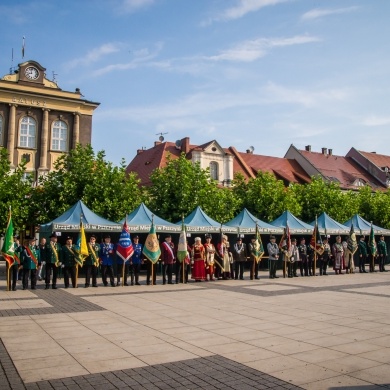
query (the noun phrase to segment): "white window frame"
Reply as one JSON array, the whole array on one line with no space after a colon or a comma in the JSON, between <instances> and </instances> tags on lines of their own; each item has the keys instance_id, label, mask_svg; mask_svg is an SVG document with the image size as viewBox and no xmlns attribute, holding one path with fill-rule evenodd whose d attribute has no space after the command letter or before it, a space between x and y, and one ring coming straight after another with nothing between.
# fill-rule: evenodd
<instances>
[{"instance_id":1,"label":"white window frame","mask_svg":"<svg viewBox=\"0 0 390 390\"><path fill-rule=\"evenodd\" d=\"M26 148L35 149L36 147L36 129L37 127L35 119L29 116L25 116L20 120L19 131L19 147Z\"/></svg>"},{"instance_id":2,"label":"white window frame","mask_svg":"<svg viewBox=\"0 0 390 390\"><path fill-rule=\"evenodd\" d=\"M209 165L210 173L210 178L213 180L219 180L219 166L218 162L214 161L211 161Z\"/></svg>"},{"instance_id":3,"label":"white window frame","mask_svg":"<svg viewBox=\"0 0 390 390\"><path fill-rule=\"evenodd\" d=\"M51 136L51 150L56 151L65 152L67 151L68 139L68 126L65 121L59 120L55 120L52 125Z\"/></svg>"}]
</instances>

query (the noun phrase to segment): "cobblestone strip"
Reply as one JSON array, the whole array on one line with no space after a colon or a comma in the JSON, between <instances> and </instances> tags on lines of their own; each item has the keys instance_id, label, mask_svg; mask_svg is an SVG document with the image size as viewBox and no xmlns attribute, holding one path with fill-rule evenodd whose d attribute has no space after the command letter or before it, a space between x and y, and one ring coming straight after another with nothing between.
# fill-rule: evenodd
<instances>
[{"instance_id":1,"label":"cobblestone strip","mask_svg":"<svg viewBox=\"0 0 390 390\"><path fill-rule=\"evenodd\" d=\"M42 308L20 309L1 310L1 303L0 306L0 317L5 317L29 315L54 314L59 313L72 313L76 312L99 311L106 310L101 307L82 298L68 293L61 289L55 290L47 290L39 289L34 291L36 297L45 301L52 306L50 307Z\"/></svg>"},{"instance_id":2,"label":"cobblestone strip","mask_svg":"<svg viewBox=\"0 0 390 390\"><path fill-rule=\"evenodd\" d=\"M0 338L0 389L20 390L24 390L25 386L18 373L4 345Z\"/></svg>"},{"instance_id":3,"label":"cobblestone strip","mask_svg":"<svg viewBox=\"0 0 390 390\"><path fill-rule=\"evenodd\" d=\"M118 389L147 390L184 389L193 390L197 389L210 390L223 390L284 389L297 390L301 388L246 366L220 356L216 355L210 357L187 360L133 369L122 370L39 382L26 384L26 390L42 390L46 389L67 390L105 390Z\"/></svg>"}]
</instances>

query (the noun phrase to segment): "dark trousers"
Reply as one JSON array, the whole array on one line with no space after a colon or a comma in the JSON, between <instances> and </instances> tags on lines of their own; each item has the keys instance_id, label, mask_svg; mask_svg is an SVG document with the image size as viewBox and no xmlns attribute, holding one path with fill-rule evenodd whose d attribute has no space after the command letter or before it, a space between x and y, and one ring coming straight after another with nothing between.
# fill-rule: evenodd
<instances>
[{"instance_id":1,"label":"dark trousers","mask_svg":"<svg viewBox=\"0 0 390 390\"><path fill-rule=\"evenodd\" d=\"M164 264L163 267L163 284L165 284L168 277L168 284L172 284L172 280L173 264Z\"/></svg>"},{"instance_id":2,"label":"dark trousers","mask_svg":"<svg viewBox=\"0 0 390 390\"><path fill-rule=\"evenodd\" d=\"M278 261L276 260L269 259L269 274L271 278L274 278L276 276L277 264Z\"/></svg>"},{"instance_id":3,"label":"dark trousers","mask_svg":"<svg viewBox=\"0 0 390 390\"><path fill-rule=\"evenodd\" d=\"M58 267L53 263L46 263L46 267L45 280L46 287L49 287L50 284L51 272L53 272L52 282L52 286L55 287L56 287L57 277Z\"/></svg>"},{"instance_id":4,"label":"dark trousers","mask_svg":"<svg viewBox=\"0 0 390 390\"><path fill-rule=\"evenodd\" d=\"M148 261L147 264L147 283L148 285L151 284L151 277L153 273L153 277L152 284L154 285L156 284L156 280L157 266L150 261Z\"/></svg>"},{"instance_id":5,"label":"dark trousers","mask_svg":"<svg viewBox=\"0 0 390 390\"><path fill-rule=\"evenodd\" d=\"M189 268L183 259L183 261L182 262L176 261L175 278L175 282L178 283L183 283L183 265L184 267L184 283L186 283L188 282L189 272Z\"/></svg>"},{"instance_id":6,"label":"dark trousers","mask_svg":"<svg viewBox=\"0 0 390 390\"><path fill-rule=\"evenodd\" d=\"M233 263L230 263L230 275L231 279L234 279L235 277L235 266L236 262L233 261Z\"/></svg>"},{"instance_id":7,"label":"dark trousers","mask_svg":"<svg viewBox=\"0 0 390 390\"><path fill-rule=\"evenodd\" d=\"M7 289L15 291L18 278L18 269L19 267L17 263L13 265L12 264L10 269L7 261L7 268L6 270L8 274L8 270L9 268L10 282L9 280L10 285L6 287L8 288Z\"/></svg>"},{"instance_id":8,"label":"dark trousers","mask_svg":"<svg viewBox=\"0 0 390 390\"><path fill-rule=\"evenodd\" d=\"M365 272L365 268L366 256L362 255L363 256L359 257L359 272Z\"/></svg>"},{"instance_id":9,"label":"dark trousers","mask_svg":"<svg viewBox=\"0 0 390 390\"><path fill-rule=\"evenodd\" d=\"M235 279L238 279L238 276L241 279L243 279L244 269L244 262L242 261L235 261Z\"/></svg>"},{"instance_id":10,"label":"dark trousers","mask_svg":"<svg viewBox=\"0 0 390 390\"><path fill-rule=\"evenodd\" d=\"M296 262L287 262L288 276L290 278L295 276L295 277L299 276L297 275L297 271L298 263Z\"/></svg>"},{"instance_id":11,"label":"dark trousers","mask_svg":"<svg viewBox=\"0 0 390 390\"><path fill-rule=\"evenodd\" d=\"M320 257L319 260L319 267L320 275L327 275L328 258L325 259L325 258Z\"/></svg>"},{"instance_id":12,"label":"dark trousers","mask_svg":"<svg viewBox=\"0 0 390 390\"><path fill-rule=\"evenodd\" d=\"M108 284L107 280L107 276L109 277L111 286L115 286L114 280L114 276L113 269L112 265L103 265L101 266L102 274L102 279L104 286L107 286Z\"/></svg>"},{"instance_id":13,"label":"dark trousers","mask_svg":"<svg viewBox=\"0 0 390 390\"><path fill-rule=\"evenodd\" d=\"M123 272L123 263L121 264L117 264L117 285L119 285ZM129 262L125 263L124 276L124 284L127 285L127 282L129 270Z\"/></svg>"},{"instance_id":14,"label":"dark trousers","mask_svg":"<svg viewBox=\"0 0 390 390\"><path fill-rule=\"evenodd\" d=\"M135 279L135 284L138 285L139 283L139 275L141 267L141 264L136 264L132 263L129 268L129 270L131 278L131 285L133 285Z\"/></svg>"},{"instance_id":15,"label":"dark trousers","mask_svg":"<svg viewBox=\"0 0 390 390\"><path fill-rule=\"evenodd\" d=\"M86 265L85 270L86 275L85 284L86 287L89 287L90 283L91 275L92 277L92 286L97 286L97 267L94 265Z\"/></svg>"},{"instance_id":16,"label":"dark trousers","mask_svg":"<svg viewBox=\"0 0 390 390\"><path fill-rule=\"evenodd\" d=\"M259 279L258 272L259 274L259 265L260 261L258 262L255 261L257 260L254 260L250 262L250 278L252 281L255 277L255 279Z\"/></svg>"},{"instance_id":17,"label":"dark trousers","mask_svg":"<svg viewBox=\"0 0 390 390\"><path fill-rule=\"evenodd\" d=\"M76 270L75 266L65 266L63 269L63 273L65 289L69 287L69 276L70 276L72 284L72 287L75 288L76 286Z\"/></svg>"},{"instance_id":18,"label":"dark trousers","mask_svg":"<svg viewBox=\"0 0 390 390\"><path fill-rule=\"evenodd\" d=\"M379 265L379 271L382 272L386 271L385 268L385 264L386 256L382 255L379 255L378 259Z\"/></svg>"},{"instance_id":19,"label":"dark trousers","mask_svg":"<svg viewBox=\"0 0 390 390\"><path fill-rule=\"evenodd\" d=\"M28 287L28 281L30 275L31 283L31 288L34 289L36 288L37 278L37 270L35 269L31 269L31 270L23 268L23 275L22 279L23 283L23 289L27 289Z\"/></svg>"}]
</instances>

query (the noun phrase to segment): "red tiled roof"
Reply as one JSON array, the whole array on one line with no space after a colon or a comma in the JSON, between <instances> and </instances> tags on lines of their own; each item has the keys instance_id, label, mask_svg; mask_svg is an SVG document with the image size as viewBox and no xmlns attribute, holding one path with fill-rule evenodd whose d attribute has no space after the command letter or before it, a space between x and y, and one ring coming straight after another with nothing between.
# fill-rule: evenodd
<instances>
[{"instance_id":1,"label":"red tiled roof","mask_svg":"<svg viewBox=\"0 0 390 390\"><path fill-rule=\"evenodd\" d=\"M380 182L362 168L349 157L338 156L303 150L298 151L327 179L339 182L342 189L355 189L359 188L354 183L356 179L360 179L364 181L364 183L369 185L374 188L383 187Z\"/></svg>"},{"instance_id":2,"label":"red tiled roof","mask_svg":"<svg viewBox=\"0 0 390 390\"><path fill-rule=\"evenodd\" d=\"M359 153L360 153L370 161L380 168L386 167L390 167L390 156L384 155L379 154L370 152L359 151Z\"/></svg>"},{"instance_id":3,"label":"red tiled roof","mask_svg":"<svg viewBox=\"0 0 390 390\"><path fill-rule=\"evenodd\" d=\"M295 160L283 158L259 155L250 153L238 152L233 148L229 148L233 153L234 156L239 157L234 159L233 168L234 173L238 172L242 172L245 178L256 177L258 171L273 173L277 178L290 183L301 183L310 182L311 180L307 174ZM243 167L241 161L245 162ZM250 172L247 172L249 168Z\"/></svg>"}]
</instances>

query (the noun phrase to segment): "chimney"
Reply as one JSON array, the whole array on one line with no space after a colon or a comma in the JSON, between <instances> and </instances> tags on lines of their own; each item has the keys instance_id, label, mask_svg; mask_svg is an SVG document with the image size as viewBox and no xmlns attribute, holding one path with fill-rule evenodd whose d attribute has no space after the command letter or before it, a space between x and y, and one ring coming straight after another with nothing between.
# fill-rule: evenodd
<instances>
[{"instance_id":1,"label":"chimney","mask_svg":"<svg viewBox=\"0 0 390 390\"><path fill-rule=\"evenodd\" d=\"M311 152L311 145L307 145L306 147L305 145L305 150L309 152Z\"/></svg>"},{"instance_id":2,"label":"chimney","mask_svg":"<svg viewBox=\"0 0 390 390\"><path fill-rule=\"evenodd\" d=\"M159 141L155 141L154 143L154 147L155 146L159 145L163 142Z\"/></svg>"},{"instance_id":3,"label":"chimney","mask_svg":"<svg viewBox=\"0 0 390 390\"><path fill-rule=\"evenodd\" d=\"M189 143L190 145L190 138L188 137L186 137L182 139L181 146L181 151L185 153L186 154L188 154L190 150Z\"/></svg>"},{"instance_id":4,"label":"chimney","mask_svg":"<svg viewBox=\"0 0 390 390\"><path fill-rule=\"evenodd\" d=\"M141 154L144 150L142 149L137 149L137 155Z\"/></svg>"},{"instance_id":5,"label":"chimney","mask_svg":"<svg viewBox=\"0 0 390 390\"><path fill-rule=\"evenodd\" d=\"M322 150L322 154L326 155L327 153L327 148L323 147Z\"/></svg>"},{"instance_id":6,"label":"chimney","mask_svg":"<svg viewBox=\"0 0 390 390\"><path fill-rule=\"evenodd\" d=\"M331 155L333 154L333 150L332 149L328 149L328 154Z\"/></svg>"}]
</instances>

